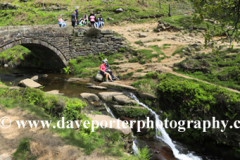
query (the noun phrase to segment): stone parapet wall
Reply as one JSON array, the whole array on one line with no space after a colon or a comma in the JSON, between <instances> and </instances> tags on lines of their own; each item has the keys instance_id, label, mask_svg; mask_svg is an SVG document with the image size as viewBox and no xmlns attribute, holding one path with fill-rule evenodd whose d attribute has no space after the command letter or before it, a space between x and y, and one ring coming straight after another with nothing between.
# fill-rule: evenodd
<instances>
[{"instance_id":1,"label":"stone parapet wall","mask_svg":"<svg viewBox=\"0 0 240 160\"><path fill-rule=\"evenodd\" d=\"M72 54L73 57L75 58L79 56L86 56L90 54L95 55L101 53L106 54L110 54L117 53L120 48L124 48L125 47L122 41L123 41L123 38L119 37L116 37L113 35L113 31L109 30L101 30L100 34L96 37L88 37L84 34L87 30L80 29L78 30L74 30L74 36L73 36L69 39L70 43L70 50Z\"/></svg>"}]
</instances>

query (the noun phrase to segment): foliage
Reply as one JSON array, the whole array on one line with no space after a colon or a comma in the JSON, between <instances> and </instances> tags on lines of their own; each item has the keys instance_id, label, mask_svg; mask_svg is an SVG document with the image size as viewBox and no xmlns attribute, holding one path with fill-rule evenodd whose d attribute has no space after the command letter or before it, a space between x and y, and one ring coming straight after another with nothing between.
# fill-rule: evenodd
<instances>
[{"instance_id":1,"label":"foliage","mask_svg":"<svg viewBox=\"0 0 240 160\"><path fill-rule=\"evenodd\" d=\"M224 86L235 89L240 90L239 76L240 64L239 66L240 58L239 49L227 49L226 50L222 50L217 52L213 52L208 54L200 54L193 56L189 57L181 62L174 65L180 69L174 70L176 71L186 75L207 81L216 84Z\"/></svg>"},{"instance_id":2,"label":"foliage","mask_svg":"<svg viewBox=\"0 0 240 160\"><path fill-rule=\"evenodd\" d=\"M150 160L152 157L152 153L150 153L150 148L149 150L147 144L144 148L140 149L139 148L138 156L139 160Z\"/></svg>"},{"instance_id":3,"label":"foliage","mask_svg":"<svg viewBox=\"0 0 240 160\"><path fill-rule=\"evenodd\" d=\"M230 43L234 40L238 41L240 40L239 35L239 31L238 31L240 23L239 20L240 12L239 8L240 4L240 2L235 0L222 1L218 1L206 0L205 1L199 0L194 0L194 4L196 11L194 15L194 21L198 23L203 23L204 19L209 18L211 18L215 20L220 23L219 26L220 31L226 33L227 37L230 41ZM206 42L210 42L209 34L207 34L206 38ZM232 27L227 27L227 26L231 26ZM209 27L207 27L208 29L209 31Z\"/></svg>"},{"instance_id":4,"label":"foliage","mask_svg":"<svg viewBox=\"0 0 240 160\"><path fill-rule=\"evenodd\" d=\"M28 138L25 138L21 140L17 149L13 155L13 160L34 160L37 158L31 155L30 146L30 142Z\"/></svg>"},{"instance_id":5,"label":"foliage","mask_svg":"<svg viewBox=\"0 0 240 160\"><path fill-rule=\"evenodd\" d=\"M240 102L240 95L236 93L220 88L216 86L207 84L202 82L197 82L193 80L189 80L167 73L169 74L161 75L158 87L158 100L160 103L161 109L163 109L168 119L182 120L183 119L200 120L198 121L207 120L212 120L212 116L218 119L228 119L231 125L235 120L240 118L240 113L236 110L239 106ZM232 144L230 139L226 141L222 134L219 136L219 129L209 128L207 132L203 132L193 128L188 129L181 133L181 135L175 134L172 131L171 134L177 135L184 139L186 138L194 140L190 143L197 143L203 145L207 143L212 145L217 144L232 146L237 144ZM237 135L237 130L233 129L232 130L226 129L224 133L226 135Z\"/></svg>"},{"instance_id":6,"label":"foliage","mask_svg":"<svg viewBox=\"0 0 240 160\"><path fill-rule=\"evenodd\" d=\"M86 36L89 37L98 37L100 35L101 31L99 29L93 28L91 28L86 31Z\"/></svg>"},{"instance_id":7,"label":"foliage","mask_svg":"<svg viewBox=\"0 0 240 160\"><path fill-rule=\"evenodd\" d=\"M63 68L65 73L68 74L70 73L70 67L68 66Z\"/></svg>"}]
</instances>

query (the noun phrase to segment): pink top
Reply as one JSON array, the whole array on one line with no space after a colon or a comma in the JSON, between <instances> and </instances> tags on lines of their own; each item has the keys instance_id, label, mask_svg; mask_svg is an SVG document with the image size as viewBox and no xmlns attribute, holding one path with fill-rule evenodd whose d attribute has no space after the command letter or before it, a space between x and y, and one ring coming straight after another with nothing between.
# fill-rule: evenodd
<instances>
[{"instance_id":1,"label":"pink top","mask_svg":"<svg viewBox=\"0 0 240 160\"><path fill-rule=\"evenodd\" d=\"M105 64L101 64L100 67L101 70L104 71L105 71L106 67Z\"/></svg>"},{"instance_id":2,"label":"pink top","mask_svg":"<svg viewBox=\"0 0 240 160\"><path fill-rule=\"evenodd\" d=\"M63 23L63 19L61 17L60 19L59 17L58 22Z\"/></svg>"}]
</instances>

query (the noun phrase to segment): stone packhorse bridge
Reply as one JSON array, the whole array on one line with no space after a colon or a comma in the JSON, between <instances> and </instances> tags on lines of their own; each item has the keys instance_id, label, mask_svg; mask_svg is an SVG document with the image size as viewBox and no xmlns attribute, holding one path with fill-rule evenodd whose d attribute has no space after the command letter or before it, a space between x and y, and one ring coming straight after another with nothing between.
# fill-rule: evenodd
<instances>
[{"instance_id":1,"label":"stone packhorse bridge","mask_svg":"<svg viewBox=\"0 0 240 160\"><path fill-rule=\"evenodd\" d=\"M87 28L77 28L67 27L63 28L51 26L19 26L17 27L4 27L0 28L0 53L5 50L13 47L17 45L22 45L30 50L39 57L46 66L53 66L53 68L62 68L68 65L68 61L79 56L86 56L92 53L92 55L101 53L110 54L118 52L119 48L125 48L122 42L124 38L116 37L114 36L112 30L101 30L97 36L90 37L86 35Z\"/></svg>"}]
</instances>

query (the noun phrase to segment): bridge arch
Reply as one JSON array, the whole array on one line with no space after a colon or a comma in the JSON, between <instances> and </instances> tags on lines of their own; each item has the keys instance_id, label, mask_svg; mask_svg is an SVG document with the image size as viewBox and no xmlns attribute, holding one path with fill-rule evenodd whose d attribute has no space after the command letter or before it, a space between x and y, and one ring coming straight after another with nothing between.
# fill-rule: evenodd
<instances>
[{"instance_id":1,"label":"bridge arch","mask_svg":"<svg viewBox=\"0 0 240 160\"><path fill-rule=\"evenodd\" d=\"M19 40L9 40L11 41L0 48L0 53L3 51L11 48L18 45L21 45L27 48L35 54L41 59L44 66L49 66L49 68L54 69L62 69L62 68L67 66L68 64L68 63L64 55L61 51L54 46L49 43L48 42L37 39L27 38L23 38Z\"/></svg>"}]
</instances>

